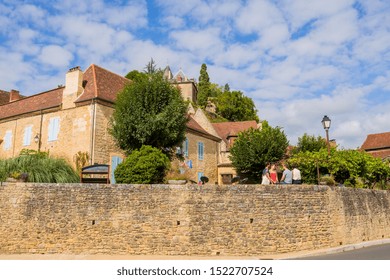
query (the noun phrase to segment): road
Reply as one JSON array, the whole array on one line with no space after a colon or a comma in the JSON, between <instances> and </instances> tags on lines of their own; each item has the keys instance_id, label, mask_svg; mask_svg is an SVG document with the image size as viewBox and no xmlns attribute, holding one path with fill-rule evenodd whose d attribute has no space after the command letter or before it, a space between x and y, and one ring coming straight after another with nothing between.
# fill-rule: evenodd
<instances>
[{"instance_id":1,"label":"road","mask_svg":"<svg viewBox=\"0 0 390 280\"><path fill-rule=\"evenodd\" d=\"M297 258L297 260L390 260L390 244L382 244L384 245L379 245L367 247L359 249L347 251L339 253L322 255L307 257L301 258Z\"/></svg>"}]
</instances>

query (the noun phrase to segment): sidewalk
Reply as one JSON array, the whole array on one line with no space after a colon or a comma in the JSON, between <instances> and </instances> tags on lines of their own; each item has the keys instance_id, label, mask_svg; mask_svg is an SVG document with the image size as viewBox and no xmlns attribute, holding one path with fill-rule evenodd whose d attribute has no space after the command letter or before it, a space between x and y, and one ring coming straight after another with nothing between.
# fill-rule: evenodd
<instances>
[{"instance_id":1,"label":"sidewalk","mask_svg":"<svg viewBox=\"0 0 390 280\"><path fill-rule=\"evenodd\" d=\"M311 251L304 251L281 254L270 255L248 256L184 256L180 255L176 256L158 255L88 255L84 254L80 255L62 254L20 254L0 255L0 260L286 260L296 258L308 257L322 255L338 253L352 250L361 249L361 248L390 243L390 239L382 239L380 240L376 240L330 248Z\"/></svg>"}]
</instances>

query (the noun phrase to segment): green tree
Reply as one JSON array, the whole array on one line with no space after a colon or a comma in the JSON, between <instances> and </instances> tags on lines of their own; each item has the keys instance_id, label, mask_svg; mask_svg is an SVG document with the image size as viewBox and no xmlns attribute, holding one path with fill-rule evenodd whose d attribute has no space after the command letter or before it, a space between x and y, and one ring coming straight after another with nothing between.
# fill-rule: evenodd
<instances>
[{"instance_id":1,"label":"green tree","mask_svg":"<svg viewBox=\"0 0 390 280\"><path fill-rule=\"evenodd\" d=\"M216 99L217 113L230 121L241 121L254 120L259 121L256 108L252 99L248 97L244 96L244 94L240 91L228 91L226 90L220 94Z\"/></svg>"},{"instance_id":2,"label":"green tree","mask_svg":"<svg viewBox=\"0 0 390 280\"><path fill-rule=\"evenodd\" d=\"M129 72L125 77L130 80L134 82L140 80L146 76L146 74L138 71L137 70L133 70Z\"/></svg>"},{"instance_id":3,"label":"green tree","mask_svg":"<svg viewBox=\"0 0 390 280\"><path fill-rule=\"evenodd\" d=\"M151 184L162 183L166 172L170 167L170 161L168 157L158 149L150 146L145 145L139 150L134 150L122 163L118 165L115 171L115 176L117 183L124 184Z\"/></svg>"},{"instance_id":4,"label":"green tree","mask_svg":"<svg viewBox=\"0 0 390 280\"><path fill-rule=\"evenodd\" d=\"M302 178L305 183L312 184L318 183L318 172L321 178L322 175L328 174L333 177L336 182L348 186L366 188L387 188L386 182L390 175L390 169L389 164L364 152L356 150L340 150L332 149L330 158L325 147L320 150L314 152L306 151L295 154L288 160L290 164L297 166L301 171Z\"/></svg>"},{"instance_id":5,"label":"green tree","mask_svg":"<svg viewBox=\"0 0 390 280\"><path fill-rule=\"evenodd\" d=\"M294 153L303 152L307 151L312 152L320 151L321 149L326 148L326 143L325 139L320 136L316 137L313 135L309 135L305 133L303 136L298 138L298 142L296 147L295 147L293 151Z\"/></svg>"},{"instance_id":6,"label":"green tree","mask_svg":"<svg viewBox=\"0 0 390 280\"><path fill-rule=\"evenodd\" d=\"M201 66L199 79L198 88L197 104L204 108L207 104L207 100L211 95L211 85L209 76L207 70L207 66L204 62Z\"/></svg>"},{"instance_id":7,"label":"green tree","mask_svg":"<svg viewBox=\"0 0 390 280\"><path fill-rule=\"evenodd\" d=\"M252 128L246 131L240 133L235 141L233 146L230 150L232 163L236 170L241 174L257 182L260 180L262 171L264 168L267 162L273 162L281 160L285 156L287 148L289 144L285 134L280 127L272 127L267 124L267 122L263 122L262 130Z\"/></svg>"},{"instance_id":8,"label":"green tree","mask_svg":"<svg viewBox=\"0 0 390 280\"><path fill-rule=\"evenodd\" d=\"M147 74L153 74L161 70L157 68L157 65L153 59L152 57L151 59L147 64L145 67L144 72Z\"/></svg>"},{"instance_id":9,"label":"green tree","mask_svg":"<svg viewBox=\"0 0 390 280\"><path fill-rule=\"evenodd\" d=\"M137 81L128 85L118 94L113 114L111 120L111 127L109 131L114 138L119 148L129 153L133 150L141 148L142 145L149 145L157 148L167 153L184 141L187 118L186 114L187 110L187 106L183 100L179 90L164 79L162 73L158 72L146 76Z\"/></svg>"}]
</instances>

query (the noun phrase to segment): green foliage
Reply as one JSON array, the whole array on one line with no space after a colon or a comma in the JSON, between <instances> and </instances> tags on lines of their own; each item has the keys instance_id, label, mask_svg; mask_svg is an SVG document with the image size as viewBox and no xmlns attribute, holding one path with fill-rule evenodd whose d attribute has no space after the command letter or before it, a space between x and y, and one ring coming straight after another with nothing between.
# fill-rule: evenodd
<instances>
[{"instance_id":1,"label":"green foliage","mask_svg":"<svg viewBox=\"0 0 390 280\"><path fill-rule=\"evenodd\" d=\"M54 158L49 157L43 153L37 153L35 154L24 154L14 158L4 160L0 160L0 181L4 181L7 177L25 174L27 174L27 182L52 183L72 183L80 181L78 174L75 171L64 159Z\"/></svg>"},{"instance_id":2,"label":"green foliage","mask_svg":"<svg viewBox=\"0 0 390 280\"><path fill-rule=\"evenodd\" d=\"M134 82L141 80L146 77L146 74L138 71L136 70L132 70L134 71L130 71L125 77L130 80Z\"/></svg>"},{"instance_id":3,"label":"green foliage","mask_svg":"<svg viewBox=\"0 0 390 280\"><path fill-rule=\"evenodd\" d=\"M325 139L320 136L316 137L313 135L309 135L305 133L303 136L298 138L298 142L297 145L293 151L293 153L306 152L304 151L315 152L319 151L323 148L326 148L326 143Z\"/></svg>"},{"instance_id":4,"label":"green foliage","mask_svg":"<svg viewBox=\"0 0 390 280\"><path fill-rule=\"evenodd\" d=\"M211 85L209 76L207 70L207 66L204 62L201 66L199 79L198 88L198 92L197 101L198 105L204 108L207 104L208 99L211 95Z\"/></svg>"},{"instance_id":5,"label":"green foliage","mask_svg":"<svg viewBox=\"0 0 390 280\"><path fill-rule=\"evenodd\" d=\"M325 184L326 185L330 186L334 186L336 183L333 177L329 175L325 175L320 178L320 182Z\"/></svg>"},{"instance_id":6,"label":"green foliage","mask_svg":"<svg viewBox=\"0 0 390 280\"><path fill-rule=\"evenodd\" d=\"M244 94L240 91L230 91L226 90L218 96L216 100L217 109L217 113L230 121L241 121L254 120L259 121L256 108L252 99L248 97L244 96Z\"/></svg>"},{"instance_id":7,"label":"green foliage","mask_svg":"<svg viewBox=\"0 0 390 280\"><path fill-rule=\"evenodd\" d=\"M150 184L159 183L163 182L166 171L170 168L170 162L169 158L158 149L150 146L142 146L140 150L134 150L122 163L118 165L115 171L115 176L117 183L132 184Z\"/></svg>"},{"instance_id":8,"label":"green foliage","mask_svg":"<svg viewBox=\"0 0 390 280\"><path fill-rule=\"evenodd\" d=\"M301 171L302 178L304 182L310 184L318 182L317 167L321 177L324 174L328 174L332 175L336 182L343 184L347 186L373 188L386 188L386 182L390 175L390 168L388 163L384 163L380 159L372 157L371 155L361 151L355 150L344 150L338 151L332 148L330 157L328 157L327 150L324 148L316 152L311 152L307 151L298 153L294 155L289 159L289 163L297 166Z\"/></svg>"},{"instance_id":9,"label":"green foliage","mask_svg":"<svg viewBox=\"0 0 390 280\"><path fill-rule=\"evenodd\" d=\"M162 73L158 72L153 74L148 75L134 83L126 86L123 91L118 94L114 112L112 116L110 132L114 138L118 146L129 153L135 149L140 149L142 145L149 145L167 151L181 144L185 139L185 132L187 119L186 115L187 109L187 105L183 100L179 90L163 78Z\"/></svg>"},{"instance_id":10,"label":"green foliage","mask_svg":"<svg viewBox=\"0 0 390 280\"><path fill-rule=\"evenodd\" d=\"M262 171L264 168L267 162L273 162L281 160L285 155L286 150L289 143L285 134L280 127L273 128L264 122L261 130L253 128L240 133L235 141L233 146L230 151L231 155L230 158L235 169L240 173L254 180L260 181Z\"/></svg>"},{"instance_id":11,"label":"green foliage","mask_svg":"<svg viewBox=\"0 0 390 280\"><path fill-rule=\"evenodd\" d=\"M76 169L78 173L80 173L83 167L87 165L89 162L90 157L88 152L84 152L78 151L74 156L74 161L76 165Z\"/></svg>"},{"instance_id":12,"label":"green foliage","mask_svg":"<svg viewBox=\"0 0 390 280\"><path fill-rule=\"evenodd\" d=\"M156 68L158 67L157 66L154 60L153 59L152 57L151 59L147 64L145 67L144 71L145 73L151 75L149 74L154 74L158 71L160 70Z\"/></svg>"}]
</instances>

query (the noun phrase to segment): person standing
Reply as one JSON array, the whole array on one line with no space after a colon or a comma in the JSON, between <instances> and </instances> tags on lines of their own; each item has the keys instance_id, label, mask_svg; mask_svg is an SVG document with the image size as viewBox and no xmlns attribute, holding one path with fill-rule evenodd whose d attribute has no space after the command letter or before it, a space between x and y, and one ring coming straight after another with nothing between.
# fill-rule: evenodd
<instances>
[{"instance_id":1,"label":"person standing","mask_svg":"<svg viewBox=\"0 0 390 280\"><path fill-rule=\"evenodd\" d=\"M270 182L272 184L277 184L279 183L277 174L276 165L274 164L272 164L269 172Z\"/></svg>"},{"instance_id":2,"label":"person standing","mask_svg":"<svg viewBox=\"0 0 390 280\"><path fill-rule=\"evenodd\" d=\"M270 178L269 173L270 163L266 163L266 165L262 172L262 180L261 184L264 185L269 185L270 183Z\"/></svg>"},{"instance_id":3,"label":"person standing","mask_svg":"<svg viewBox=\"0 0 390 280\"><path fill-rule=\"evenodd\" d=\"M301 173L299 169L295 166L292 171L292 183L295 184L302 184L301 175Z\"/></svg>"},{"instance_id":4,"label":"person standing","mask_svg":"<svg viewBox=\"0 0 390 280\"><path fill-rule=\"evenodd\" d=\"M288 169L287 165L285 164L287 163L282 163L282 166L284 170L283 173L281 180L281 183L284 184L292 184L292 171Z\"/></svg>"}]
</instances>

